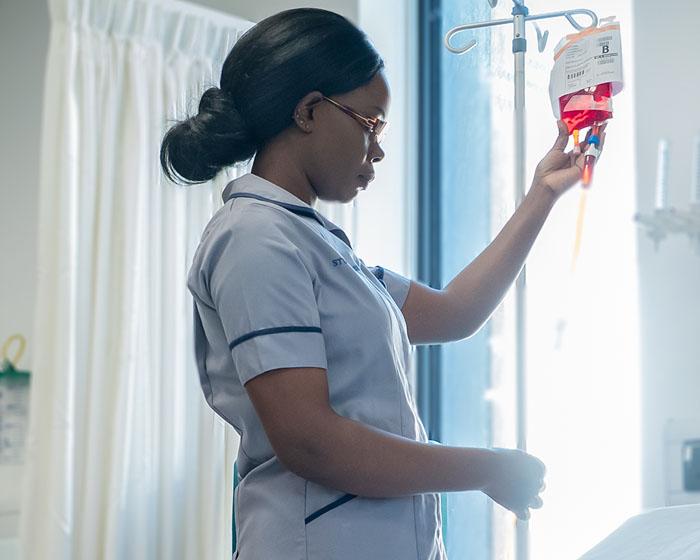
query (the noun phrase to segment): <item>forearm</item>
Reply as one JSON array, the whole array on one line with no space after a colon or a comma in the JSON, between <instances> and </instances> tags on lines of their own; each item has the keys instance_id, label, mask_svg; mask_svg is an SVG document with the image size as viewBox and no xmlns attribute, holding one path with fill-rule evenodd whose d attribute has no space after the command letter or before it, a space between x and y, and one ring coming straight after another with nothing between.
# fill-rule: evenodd
<instances>
[{"instance_id":1,"label":"forearm","mask_svg":"<svg viewBox=\"0 0 700 560\"><path fill-rule=\"evenodd\" d=\"M372 428L355 421L334 414L319 430L314 445L302 452L297 448L297 454L288 466L299 475L321 485L349 493L370 497L392 497L430 492L482 490L487 482L493 453L488 449L461 448L421 443Z\"/></svg>"},{"instance_id":2,"label":"forearm","mask_svg":"<svg viewBox=\"0 0 700 560\"><path fill-rule=\"evenodd\" d=\"M526 516L529 507L537 507L545 467L537 459L518 450L459 448L418 442L373 428L339 415L331 408L326 372L318 368L290 368L269 371L250 380L246 387L280 462L291 471L308 480L343 492L369 497L393 497L432 492L479 490L517 514Z\"/></svg>"},{"instance_id":3,"label":"forearm","mask_svg":"<svg viewBox=\"0 0 700 560\"><path fill-rule=\"evenodd\" d=\"M471 336L485 323L499 304L518 275L534 242L554 204L555 198L547 188L534 185L514 214L487 248L445 287L445 302L442 320L450 339L457 340Z\"/></svg>"}]
</instances>

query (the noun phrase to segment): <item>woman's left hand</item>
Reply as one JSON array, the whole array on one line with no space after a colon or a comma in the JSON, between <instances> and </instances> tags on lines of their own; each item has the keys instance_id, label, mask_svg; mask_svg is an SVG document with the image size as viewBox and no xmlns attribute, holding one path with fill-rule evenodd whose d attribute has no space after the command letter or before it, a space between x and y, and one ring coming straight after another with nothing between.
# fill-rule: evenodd
<instances>
[{"instance_id":1,"label":"woman's left hand","mask_svg":"<svg viewBox=\"0 0 700 560\"><path fill-rule=\"evenodd\" d=\"M565 152L569 137L568 129L563 121L558 121L559 134L552 148L536 167L533 186L538 185L547 189L557 198L581 179L584 161L584 155L587 145L589 133L584 141L580 143L580 150L573 150ZM599 151L603 149L606 123L600 127L600 142Z\"/></svg>"}]
</instances>

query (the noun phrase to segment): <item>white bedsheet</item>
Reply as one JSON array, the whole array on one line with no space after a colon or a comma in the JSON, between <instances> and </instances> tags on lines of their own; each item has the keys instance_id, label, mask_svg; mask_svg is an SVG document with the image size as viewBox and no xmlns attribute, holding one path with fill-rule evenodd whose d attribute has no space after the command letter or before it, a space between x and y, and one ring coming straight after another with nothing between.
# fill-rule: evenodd
<instances>
[{"instance_id":1,"label":"white bedsheet","mask_svg":"<svg viewBox=\"0 0 700 560\"><path fill-rule=\"evenodd\" d=\"M606 538L578 560L700 560L700 504L693 505L677 506L657 509L632 517Z\"/></svg>"}]
</instances>

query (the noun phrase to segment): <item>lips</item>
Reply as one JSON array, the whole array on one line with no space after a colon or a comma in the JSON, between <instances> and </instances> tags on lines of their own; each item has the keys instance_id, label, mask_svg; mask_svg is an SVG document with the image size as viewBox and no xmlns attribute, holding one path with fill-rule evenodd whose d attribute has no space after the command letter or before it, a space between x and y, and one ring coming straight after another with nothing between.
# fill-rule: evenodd
<instances>
[{"instance_id":1,"label":"lips","mask_svg":"<svg viewBox=\"0 0 700 560\"><path fill-rule=\"evenodd\" d=\"M363 174L358 176L363 179L368 183L372 182L374 180L375 176L374 174Z\"/></svg>"}]
</instances>

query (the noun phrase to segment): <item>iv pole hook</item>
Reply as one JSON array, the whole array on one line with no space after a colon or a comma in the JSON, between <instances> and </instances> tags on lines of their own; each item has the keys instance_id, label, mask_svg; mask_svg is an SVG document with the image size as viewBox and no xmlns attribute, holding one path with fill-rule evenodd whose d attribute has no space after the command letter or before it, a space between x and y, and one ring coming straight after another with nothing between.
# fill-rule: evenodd
<instances>
[{"instance_id":1,"label":"iv pole hook","mask_svg":"<svg viewBox=\"0 0 700 560\"><path fill-rule=\"evenodd\" d=\"M456 26L447 32L444 38L444 46L451 52L455 54L464 54L476 46L477 40L472 40L462 47L456 47L451 44L451 40L454 35L463 31L491 27L508 24L513 24L514 18L499 19ZM575 9L536 15L527 15L523 16L524 22L563 17L578 31L582 31L585 28L574 19L573 15L585 15L591 18L591 24L587 27L596 27L598 24L598 17L593 11L586 9ZM489 3L493 6L490 0Z\"/></svg>"}]
</instances>

